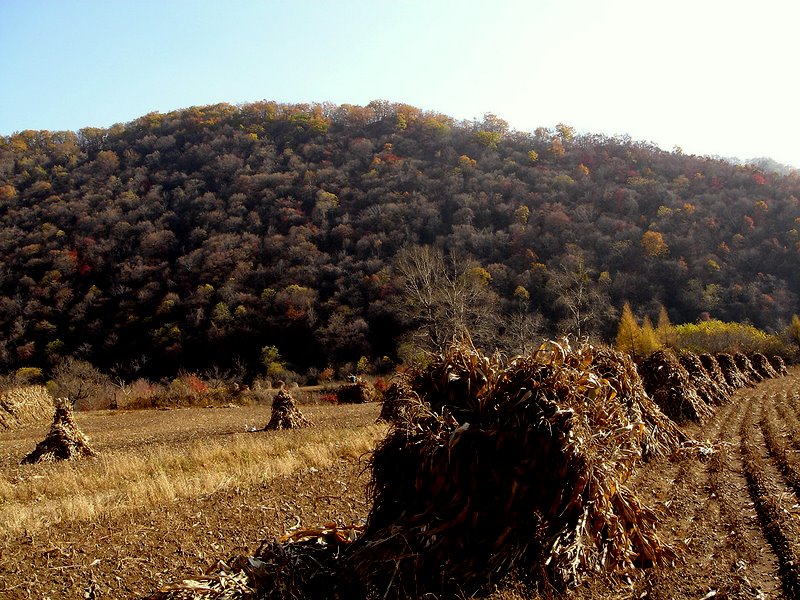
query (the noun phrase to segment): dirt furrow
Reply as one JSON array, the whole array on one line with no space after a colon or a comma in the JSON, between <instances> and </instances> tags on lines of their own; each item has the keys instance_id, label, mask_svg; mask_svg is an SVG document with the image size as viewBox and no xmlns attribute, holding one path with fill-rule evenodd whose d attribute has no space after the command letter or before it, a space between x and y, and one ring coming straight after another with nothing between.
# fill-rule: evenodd
<instances>
[{"instance_id":1,"label":"dirt furrow","mask_svg":"<svg viewBox=\"0 0 800 600\"><path fill-rule=\"evenodd\" d=\"M776 411L775 405L780 399L775 396L770 400L764 403L762 416L759 424L768 451L772 460L780 471L786 484L791 488L796 497L800 497L800 460L797 453L787 441L787 435L785 428L781 426L781 420Z\"/></svg>"},{"instance_id":2,"label":"dirt furrow","mask_svg":"<svg viewBox=\"0 0 800 600\"><path fill-rule=\"evenodd\" d=\"M730 563L730 571L740 573L744 581L748 579L747 572L752 572L756 575L749 577L764 591L776 592L778 588L775 577L778 566L777 557L771 553L764 554L763 550L767 545L752 509L747 503L747 483L743 473L743 466L737 451L739 443L738 437L741 425L746 415L751 409L751 399L748 394L744 393L736 396L730 406L729 416L721 415L724 420L715 440L719 446L718 451L712 457L707 466L708 483L711 495L719 503L720 511L727 533L726 545L732 550L734 555Z\"/></svg>"},{"instance_id":3,"label":"dirt furrow","mask_svg":"<svg viewBox=\"0 0 800 600\"><path fill-rule=\"evenodd\" d=\"M738 452L740 426L749 408L750 397L740 393L733 402L717 408L716 416L704 426L690 432L695 439L706 439L715 449L710 460L700 458L697 453L685 453L679 457L643 466L633 485L637 492L666 508L659 529L667 541L683 550L684 560L673 568L650 574L648 589L649 597L680 598L700 598L711 592L721 597L758 598L760 593L772 598L783 597L778 576L779 562L762 533L755 513L747 503L747 486Z\"/></svg>"},{"instance_id":4,"label":"dirt furrow","mask_svg":"<svg viewBox=\"0 0 800 600\"><path fill-rule=\"evenodd\" d=\"M746 415L740 430L740 450L749 493L753 501L766 536L779 559L780 565L779 571L784 591L788 598L796 598L800 592L800 536L793 516L788 508L797 503L797 497L785 484L776 465L772 461L759 425L765 412L764 404L772 400L767 391L761 391L754 399L753 405Z\"/></svg>"},{"instance_id":5,"label":"dirt furrow","mask_svg":"<svg viewBox=\"0 0 800 600\"><path fill-rule=\"evenodd\" d=\"M800 420L798 417L797 409L791 405L789 394L785 391L776 396L773 405L777 413L779 421L783 425L783 429L786 440L790 443L794 450L800 450Z\"/></svg>"},{"instance_id":6,"label":"dirt furrow","mask_svg":"<svg viewBox=\"0 0 800 600\"><path fill-rule=\"evenodd\" d=\"M786 401L787 405L791 406L796 414L800 414L800 391L796 390L791 390L785 389L784 392L786 397Z\"/></svg>"},{"instance_id":7,"label":"dirt furrow","mask_svg":"<svg viewBox=\"0 0 800 600\"><path fill-rule=\"evenodd\" d=\"M777 574L779 566L778 556L764 549L769 547L752 507L748 502L747 483L738 451L740 430L743 422L751 411L754 401L751 390L743 390L734 396L732 402L719 410L718 416L719 428L712 439L719 446L705 467L710 495L709 504L718 503L720 518L716 523L712 519L703 525L712 531L716 528L720 548L712 559L717 560L721 559L726 566L729 575L715 591L719 594L735 597L758 597L760 592L770 598L782 596ZM720 524L724 525L725 535L721 530Z\"/></svg>"}]
</instances>

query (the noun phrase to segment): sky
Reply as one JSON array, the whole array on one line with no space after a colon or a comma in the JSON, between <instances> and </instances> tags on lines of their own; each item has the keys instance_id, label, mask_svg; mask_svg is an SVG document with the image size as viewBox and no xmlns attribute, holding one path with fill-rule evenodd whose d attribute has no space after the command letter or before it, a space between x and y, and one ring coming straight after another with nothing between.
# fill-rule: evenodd
<instances>
[{"instance_id":1,"label":"sky","mask_svg":"<svg viewBox=\"0 0 800 600\"><path fill-rule=\"evenodd\" d=\"M685 153L742 158L768 157L800 168L800 119L797 115L800 3L795 0L419 0L0 0L0 136L27 129L74 130L129 122L144 114L222 102L235 104L262 100L364 104L376 99L400 102L470 121L492 112L521 132L565 123L584 133L628 136L671 150L678 145Z\"/></svg>"}]
</instances>

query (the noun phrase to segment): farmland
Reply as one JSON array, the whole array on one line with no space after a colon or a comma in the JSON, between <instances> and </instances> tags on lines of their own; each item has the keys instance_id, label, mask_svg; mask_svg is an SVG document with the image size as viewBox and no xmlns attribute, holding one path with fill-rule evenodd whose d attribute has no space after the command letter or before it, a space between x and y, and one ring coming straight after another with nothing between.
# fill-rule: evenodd
<instances>
[{"instance_id":1,"label":"farmland","mask_svg":"<svg viewBox=\"0 0 800 600\"><path fill-rule=\"evenodd\" d=\"M269 406L179 409L167 411L102 411L78 413L77 419L101 457L71 464L19 466L19 460L42 438L46 424L0 433L0 592L5 597L66 598L147 596L165 582L200 575L204 568L233 554L252 552L260 540L277 536L299 523L310 525L333 521L346 524L368 515L366 454L385 433L385 427L374 423L380 407L376 404L346 406L308 405L301 407L314 424L313 428L278 432L248 432L269 420ZM565 595L570 598L631 597L670 598L701 598L710 593L729 598L793 597L797 590L800 543L797 514L800 473L800 370L793 368L787 377L767 380L757 386L739 390L702 425L688 424L683 429L699 443L687 445L672 457L654 459L639 466L628 484L644 503L660 511L659 536L682 553L676 566L651 571L629 584L604 576L590 577ZM497 598L522 598L516 591L498 591Z\"/></svg>"},{"instance_id":2,"label":"farmland","mask_svg":"<svg viewBox=\"0 0 800 600\"><path fill-rule=\"evenodd\" d=\"M199 568L230 554L251 549L260 539L275 536L299 522L351 521L367 514L365 455L386 428L374 425L380 406L306 406L303 411L316 425L310 429L281 432L247 432L269 421L269 404L234 408L198 408L156 411L78 413L77 420L101 457L96 460L21 468L19 461L46 432L47 424L0 433L0 595L7 598L83 598L84 591L94 589L104 597L134 597L150 593L165 581L197 573Z\"/></svg>"}]
</instances>

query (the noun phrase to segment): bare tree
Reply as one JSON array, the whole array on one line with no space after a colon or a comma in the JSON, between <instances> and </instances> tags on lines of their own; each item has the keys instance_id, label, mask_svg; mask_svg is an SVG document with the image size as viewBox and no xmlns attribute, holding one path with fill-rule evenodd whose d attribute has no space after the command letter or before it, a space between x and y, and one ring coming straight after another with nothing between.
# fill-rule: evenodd
<instances>
[{"instance_id":1,"label":"bare tree","mask_svg":"<svg viewBox=\"0 0 800 600\"><path fill-rule=\"evenodd\" d=\"M582 338L593 334L610 319L616 317L607 292L598 275L587 263L583 251L575 245L568 245L566 254L561 257L557 268L552 271L547 286L555 298L555 304L563 309L564 317L559 324L562 333Z\"/></svg>"},{"instance_id":2,"label":"bare tree","mask_svg":"<svg viewBox=\"0 0 800 600\"><path fill-rule=\"evenodd\" d=\"M127 407L130 403L130 397L132 393L132 387L128 381L121 374L117 367L111 368L111 383L118 391L114 392L111 400L111 404L110 408L116 409L120 406L118 395L119 392L124 399L123 406Z\"/></svg>"},{"instance_id":3,"label":"bare tree","mask_svg":"<svg viewBox=\"0 0 800 600\"><path fill-rule=\"evenodd\" d=\"M445 256L441 250L427 246L406 247L399 252L393 266L402 283L403 294L397 306L402 315L417 325L415 332L415 341L424 348L440 351L459 337L469 337L478 345L487 344L494 345L498 328L497 297L489 285L490 278L488 273L473 261L462 259L452 254Z\"/></svg>"},{"instance_id":4,"label":"bare tree","mask_svg":"<svg viewBox=\"0 0 800 600\"><path fill-rule=\"evenodd\" d=\"M91 400L98 400L108 393L110 384L109 378L88 362L70 357L66 357L57 364L52 373L52 378L48 385L48 389L54 398L66 397L73 406L85 405Z\"/></svg>"},{"instance_id":5,"label":"bare tree","mask_svg":"<svg viewBox=\"0 0 800 600\"><path fill-rule=\"evenodd\" d=\"M130 402L130 398L133 390L131 383L134 375L140 371L148 361L147 356L143 355L138 358L132 360L126 364L120 363L115 364L110 370L110 383L121 393L124 400L123 406L127 406ZM116 409L119 405L118 393L114 392L111 401L111 408Z\"/></svg>"},{"instance_id":6,"label":"bare tree","mask_svg":"<svg viewBox=\"0 0 800 600\"><path fill-rule=\"evenodd\" d=\"M518 310L506 316L504 320L505 327L503 342L506 350L513 354L529 354L538 348L544 340L544 332L545 328L544 317L538 312L531 312L524 310Z\"/></svg>"}]
</instances>

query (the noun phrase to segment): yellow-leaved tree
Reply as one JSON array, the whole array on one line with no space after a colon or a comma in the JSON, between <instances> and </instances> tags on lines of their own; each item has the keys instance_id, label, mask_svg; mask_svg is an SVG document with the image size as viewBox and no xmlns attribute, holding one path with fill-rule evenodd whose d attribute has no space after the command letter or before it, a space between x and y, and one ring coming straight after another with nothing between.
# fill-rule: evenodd
<instances>
[{"instance_id":1,"label":"yellow-leaved tree","mask_svg":"<svg viewBox=\"0 0 800 600\"><path fill-rule=\"evenodd\" d=\"M662 305L659 311L655 332L656 338L661 346L676 348L677 336L669 318L666 308Z\"/></svg>"},{"instance_id":2,"label":"yellow-leaved tree","mask_svg":"<svg viewBox=\"0 0 800 600\"><path fill-rule=\"evenodd\" d=\"M665 256L669 251L669 247L664 240L664 236L657 231L645 231L642 235L642 246L646 255L655 258L661 256Z\"/></svg>"},{"instance_id":3,"label":"yellow-leaved tree","mask_svg":"<svg viewBox=\"0 0 800 600\"><path fill-rule=\"evenodd\" d=\"M668 246L665 242L661 233L654 231L646 231L641 238L641 244L646 254L651 257L660 257L666 255L669 250Z\"/></svg>"},{"instance_id":4,"label":"yellow-leaved tree","mask_svg":"<svg viewBox=\"0 0 800 600\"><path fill-rule=\"evenodd\" d=\"M800 348L800 318L797 314L793 314L791 321L788 327L786 332L791 342L795 344Z\"/></svg>"},{"instance_id":5,"label":"yellow-leaved tree","mask_svg":"<svg viewBox=\"0 0 800 600\"><path fill-rule=\"evenodd\" d=\"M636 347L636 342L640 332L640 328L632 311L629 303L625 301L618 326L615 342L615 347L619 350L633 355Z\"/></svg>"},{"instance_id":6,"label":"yellow-leaved tree","mask_svg":"<svg viewBox=\"0 0 800 600\"><path fill-rule=\"evenodd\" d=\"M628 301L623 307L615 341L615 346L618 350L630 354L634 360L642 359L661 347L654 328L649 318L645 317L641 326L634 315Z\"/></svg>"},{"instance_id":7,"label":"yellow-leaved tree","mask_svg":"<svg viewBox=\"0 0 800 600\"><path fill-rule=\"evenodd\" d=\"M638 354L644 357L648 356L660 348L661 346L658 339L657 340L656 332L649 317L645 315L640 332Z\"/></svg>"}]
</instances>

